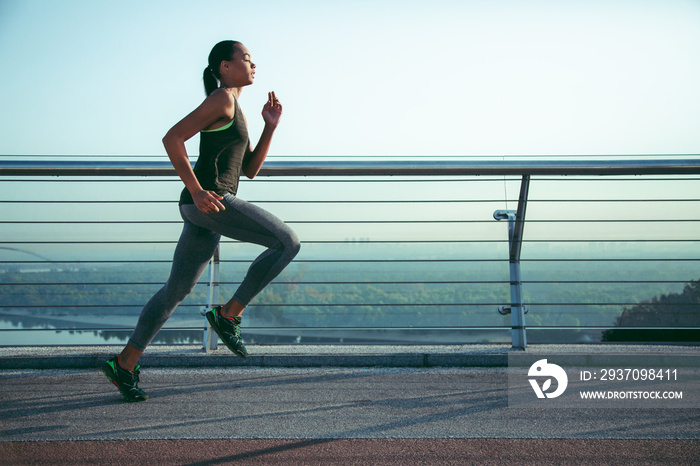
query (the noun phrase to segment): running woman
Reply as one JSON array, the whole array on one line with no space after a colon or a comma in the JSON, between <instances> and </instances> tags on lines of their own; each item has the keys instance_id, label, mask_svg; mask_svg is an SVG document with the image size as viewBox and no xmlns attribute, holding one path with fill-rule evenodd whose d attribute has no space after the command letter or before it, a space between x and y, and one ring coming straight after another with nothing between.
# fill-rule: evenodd
<instances>
[{"instance_id":1,"label":"running woman","mask_svg":"<svg viewBox=\"0 0 700 466\"><path fill-rule=\"evenodd\" d=\"M139 357L175 309L191 292L211 259L222 236L263 246L267 249L253 262L240 286L228 302L207 312L206 317L215 331L230 350L240 357L247 357L247 352L240 334L241 317L246 305L293 260L300 248L300 243L295 233L277 217L237 197L240 173L252 179L258 174L266 158L273 135L282 114L282 106L274 92L270 92L261 112L265 125L257 145L253 148L249 139L246 121L238 102L242 89L253 83L256 67L247 48L237 41L223 41L213 46L203 76L206 99L193 111L169 130L163 139L165 149L177 173L185 184L179 204L184 226L174 254L171 272L168 281L147 303L129 340L122 352L104 363L102 369L107 378L114 383L127 401L144 401L149 397L139 386ZM199 156L193 170L186 151L185 142L198 133L200 137Z\"/></svg>"}]
</instances>

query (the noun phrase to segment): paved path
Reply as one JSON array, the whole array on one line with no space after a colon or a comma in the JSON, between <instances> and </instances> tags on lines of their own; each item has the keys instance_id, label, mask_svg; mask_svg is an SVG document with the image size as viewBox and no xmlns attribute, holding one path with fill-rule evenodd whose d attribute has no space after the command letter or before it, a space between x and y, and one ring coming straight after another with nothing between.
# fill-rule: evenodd
<instances>
[{"instance_id":1,"label":"paved path","mask_svg":"<svg viewBox=\"0 0 700 466\"><path fill-rule=\"evenodd\" d=\"M606 464L700 464L700 405L680 409L582 408L552 409L508 405L508 348L484 345L463 347L396 347L268 348L246 361L235 358L223 350L207 355L195 348L155 348L144 361L141 385L152 397L144 403L126 403L96 367L113 349L107 348L2 348L0 357L0 464L279 464ZM581 355L596 352L645 354L651 361L664 362L697 357L698 347L610 346L530 347L527 352L546 356L562 351ZM36 370L41 367L54 367L62 361L64 369ZM695 381L690 392L700 392L700 385Z\"/></svg>"},{"instance_id":2,"label":"paved path","mask_svg":"<svg viewBox=\"0 0 700 466\"><path fill-rule=\"evenodd\" d=\"M0 451L4 464L62 461L69 464L110 462L122 454L145 463L174 464L224 464L239 460L272 464L276 462L312 464L383 464L400 463L463 464L467 458L475 464L551 464L585 459L592 464L632 463L637 464L671 461L675 464L697 464L700 454L700 409L541 409L508 407L507 395L507 368L244 368L168 369L143 370L141 385L152 398L143 403L126 403L98 370L8 370L0 372Z\"/></svg>"}]
</instances>

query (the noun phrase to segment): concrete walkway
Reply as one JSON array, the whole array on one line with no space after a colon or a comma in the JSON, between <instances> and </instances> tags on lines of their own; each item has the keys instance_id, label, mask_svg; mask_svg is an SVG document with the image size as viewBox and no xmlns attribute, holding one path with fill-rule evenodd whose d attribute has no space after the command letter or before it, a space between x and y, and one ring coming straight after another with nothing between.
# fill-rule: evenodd
<instances>
[{"instance_id":1,"label":"concrete walkway","mask_svg":"<svg viewBox=\"0 0 700 466\"><path fill-rule=\"evenodd\" d=\"M508 347L252 347L249 360L240 360L221 350L208 355L193 347L153 348L144 360L140 386L152 397L143 403L126 403L95 366L117 348L2 348L0 359L0 464L98 464L111 462L146 464L549 464L697 464L700 454L700 406L683 409L550 409L508 406ZM698 355L698 347L600 346L534 347L527 350L545 355L557 352L645 352L652 356ZM64 369L21 368L21 366L48 367L62 359L74 361Z\"/></svg>"}]
</instances>

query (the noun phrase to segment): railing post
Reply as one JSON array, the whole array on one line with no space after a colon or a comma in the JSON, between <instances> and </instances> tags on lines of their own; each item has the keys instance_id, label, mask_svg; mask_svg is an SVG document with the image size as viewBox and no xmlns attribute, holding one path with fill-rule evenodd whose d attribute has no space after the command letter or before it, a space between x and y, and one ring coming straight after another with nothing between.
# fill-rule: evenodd
<instances>
[{"instance_id":1,"label":"railing post","mask_svg":"<svg viewBox=\"0 0 700 466\"><path fill-rule=\"evenodd\" d=\"M517 211L499 210L494 213L494 219L499 220L507 219L509 222L508 227L509 245L510 286L511 302L510 306L503 306L498 310L502 314L511 313L512 348L521 350L525 350L527 345L525 320L524 316L526 312L523 302L520 262L525 218L530 179L530 175L524 175L522 179Z\"/></svg>"},{"instance_id":2,"label":"railing post","mask_svg":"<svg viewBox=\"0 0 700 466\"><path fill-rule=\"evenodd\" d=\"M213 256L209 264L209 278L207 298L207 306L204 312L208 311L218 304L219 300L219 280L220 252L220 247L217 245ZM216 349L218 345L218 337L205 317L205 326L203 338L204 351L212 351Z\"/></svg>"}]
</instances>

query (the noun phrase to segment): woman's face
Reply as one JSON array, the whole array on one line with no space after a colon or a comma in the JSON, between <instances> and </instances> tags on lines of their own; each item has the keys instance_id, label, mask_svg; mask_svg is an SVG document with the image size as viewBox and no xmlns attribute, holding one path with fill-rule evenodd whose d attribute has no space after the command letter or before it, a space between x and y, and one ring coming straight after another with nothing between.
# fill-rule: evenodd
<instances>
[{"instance_id":1,"label":"woman's face","mask_svg":"<svg viewBox=\"0 0 700 466\"><path fill-rule=\"evenodd\" d=\"M232 60L228 61L222 61L221 66L221 72L222 80L227 87L240 87L249 85L253 83L256 65L251 60L251 54L245 46L239 44L235 46Z\"/></svg>"}]
</instances>

